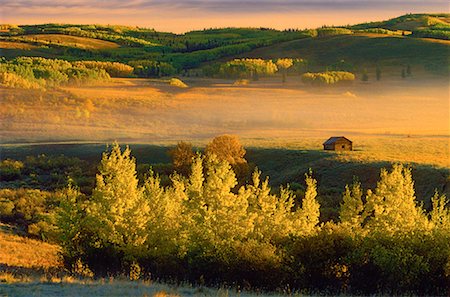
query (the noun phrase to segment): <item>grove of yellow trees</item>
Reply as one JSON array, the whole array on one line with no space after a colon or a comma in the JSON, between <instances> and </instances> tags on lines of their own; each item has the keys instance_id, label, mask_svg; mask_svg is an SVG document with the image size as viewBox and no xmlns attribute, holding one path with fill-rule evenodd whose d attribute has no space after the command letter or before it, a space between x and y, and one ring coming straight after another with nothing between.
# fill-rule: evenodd
<instances>
[{"instance_id":1,"label":"grove of yellow trees","mask_svg":"<svg viewBox=\"0 0 450 297\"><path fill-rule=\"evenodd\" d=\"M292 290L370 294L382 292L395 294L404 293L447 295L450 276L450 211L445 197L437 194L432 198L433 208L428 213L415 201L414 186L410 169L400 164L394 165L391 170L383 169L377 187L365 194L359 182L347 187L343 193L339 222L319 222L320 206L317 199L317 182L311 172L305 176L306 189L304 197L296 197L287 185L275 193L257 169L253 174L252 182L239 186L229 161L214 154L210 145L205 156L199 154L192 156L189 177L173 173L170 186L163 187L158 176L150 170L144 180L137 180L135 161L127 147L123 152L116 143L109 152L104 153L92 196L81 195L73 186L66 189L58 218L59 233L65 261L69 268L81 263L99 275L133 270L133 280L137 272L154 277L215 284L224 283L267 289L280 289L288 287Z\"/></svg>"}]
</instances>

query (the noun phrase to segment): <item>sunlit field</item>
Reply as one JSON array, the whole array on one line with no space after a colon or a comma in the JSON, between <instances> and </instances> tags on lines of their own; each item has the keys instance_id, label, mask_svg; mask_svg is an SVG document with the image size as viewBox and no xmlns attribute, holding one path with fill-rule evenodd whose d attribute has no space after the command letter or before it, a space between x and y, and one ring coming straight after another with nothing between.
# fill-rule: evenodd
<instances>
[{"instance_id":1,"label":"sunlit field","mask_svg":"<svg viewBox=\"0 0 450 297\"><path fill-rule=\"evenodd\" d=\"M234 27L236 19L227 17L231 27L216 28L210 23L202 29L179 34L138 26L104 24L98 1L57 4L52 12L64 9L96 17L92 23L0 24L0 296L138 296L143 297L226 296L448 296L450 279L450 110L449 77L450 13L414 13L376 21L366 13L367 22L352 25L275 29L255 24L250 27ZM150 1L111 4L111 16L125 22L125 12L141 6L151 21L163 4ZM170 4L192 18L202 5L211 12L238 7L220 1ZM304 1L266 1L251 14L255 16L265 10L292 10ZM329 4L346 15L373 8L368 2L349 6L350 0ZM16 8L21 13L40 8L7 0L4 9ZM314 4L303 2L312 12Z\"/></svg>"},{"instance_id":2,"label":"sunlit field","mask_svg":"<svg viewBox=\"0 0 450 297\"><path fill-rule=\"evenodd\" d=\"M200 145L216 135L228 133L239 135L246 146L267 147L283 147L301 149L321 149L321 143L331 136L343 135L354 140L355 152L343 154L340 158L358 160L381 160L423 163L447 167L449 163L449 103L447 83L445 79L428 77L406 79L387 77L383 81L355 82L351 85L325 88L313 88L303 85L298 77L290 76L284 85L276 78L262 80L243 87L232 86L232 81L199 79L186 79L189 89L181 89L171 86L165 80L115 79L102 85L79 87L67 87L60 91L36 91L0 89L3 99L1 110L3 115L1 136L4 144L26 142L93 141L106 142L116 140L128 143L153 143L170 144L180 140L188 140Z\"/></svg>"}]
</instances>

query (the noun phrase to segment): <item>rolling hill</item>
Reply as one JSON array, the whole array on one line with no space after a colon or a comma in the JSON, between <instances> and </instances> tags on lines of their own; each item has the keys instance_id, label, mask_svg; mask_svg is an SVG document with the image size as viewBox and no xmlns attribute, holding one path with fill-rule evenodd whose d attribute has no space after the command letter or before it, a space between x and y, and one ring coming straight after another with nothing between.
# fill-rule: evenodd
<instances>
[{"instance_id":1,"label":"rolling hill","mask_svg":"<svg viewBox=\"0 0 450 297\"><path fill-rule=\"evenodd\" d=\"M307 38L281 43L271 46L254 50L250 52L239 55L236 57L245 57L271 59L287 57L298 58L303 58L313 62L316 66L343 67L350 67L354 71L354 66L365 67L370 67L376 64L387 66L402 66L408 64L421 65L427 70L444 73L448 72L450 41L440 41L428 39L415 38L368 33L358 33L360 34L342 35L314 38Z\"/></svg>"},{"instance_id":2,"label":"rolling hill","mask_svg":"<svg viewBox=\"0 0 450 297\"><path fill-rule=\"evenodd\" d=\"M450 35L450 14L410 14L384 21L360 24L346 27L325 27L312 30L303 30L291 29L282 31L266 28L234 28L208 29L180 34L167 33L138 27L58 24L29 25L25 26L0 25L0 54L8 60L21 56L34 56L65 59L70 61L79 60L113 61L127 63L133 66L144 60L167 64L180 74L207 64L224 61L234 57L276 58L281 57L303 58L318 68L332 68L343 61L353 68L361 68L376 64L395 65L415 64L420 65L426 70L444 74L448 74Z\"/></svg>"},{"instance_id":3,"label":"rolling hill","mask_svg":"<svg viewBox=\"0 0 450 297\"><path fill-rule=\"evenodd\" d=\"M350 26L350 28L355 29L382 28L390 30L401 30L414 31L422 29L427 29L431 28L436 25L444 27L449 28L450 18L450 14L408 14L402 16L384 21L367 23Z\"/></svg>"}]
</instances>

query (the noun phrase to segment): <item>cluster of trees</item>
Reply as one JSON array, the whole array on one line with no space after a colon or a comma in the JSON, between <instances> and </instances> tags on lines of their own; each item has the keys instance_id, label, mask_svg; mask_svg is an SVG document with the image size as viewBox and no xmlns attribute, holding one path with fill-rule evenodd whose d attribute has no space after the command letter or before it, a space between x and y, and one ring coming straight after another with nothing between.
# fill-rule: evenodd
<instances>
[{"instance_id":1,"label":"cluster of trees","mask_svg":"<svg viewBox=\"0 0 450 297\"><path fill-rule=\"evenodd\" d=\"M249 176L250 171L253 165L249 165L245 157L246 151L236 136L232 135L222 135L214 138L206 147L204 153L207 156L215 155L216 157L229 163L237 177L239 185L246 182ZM186 177L188 177L194 158L199 151L195 152L191 143L181 141L174 147L168 153L172 160L173 168L175 171Z\"/></svg>"},{"instance_id":2,"label":"cluster of trees","mask_svg":"<svg viewBox=\"0 0 450 297\"><path fill-rule=\"evenodd\" d=\"M317 37L322 37L331 36L342 35L353 34L353 31L349 29L345 28L333 27L323 27L316 30L317 32Z\"/></svg>"},{"instance_id":3,"label":"cluster of trees","mask_svg":"<svg viewBox=\"0 0 450 297\"><path fill-rule=\"evenodd\" d=\"M225 63L212 65L208 67L204 67L202 70L205 75L215 77L236 78L244 78L258 80L260 76L270 76L276 73L281 73L283 82L285 82L288 74L301 74L307 69L307 61L302 59L282 58L274 60L243 58L245 59L235 59Z\"/></svg>"},{"instance_id":4,"label":"cluster of trees","mask_svg":"<svg viewBox=\"0 0 450 297\"><path fill-rule=\"evenodd\" d=\"M64 188L70 180L78 185L83 193L90 193L94 185L93 179L96 172L96 164L90 164L80 159L63 156L54 156L50 157L43 154L36 156L28 156L22 160L17 160L5 159L0 162L0 173L1 187L14 189L23 188L35 188L43 190L52 191L59 189Z\"/></svg>"},{"instance_id":5,"label":"cluster of trees","mask_svg":"<svg viewBox=\"0 0 450 297\"><path fill-rule=\"evenodd\" d=\"M94 186L96 170L96 164L90 164L77 158L72 158L64 156L51 157L44 155L28 156L23 161L7 159L0 161L0 179L1 183L0 196L0 221L14 225L27 235L47 241L58 242L56 221L61 199L60 190L66 188L68 183L76 183L82 193L91 193Z\"/></svg>"},{"instance_id":6,"label":"cluster of trees","mask_svg":"<svg viewBox=\"0 0 450 297\"><path fill-rule=\"evenodd\" d=\"M13 24L0 24L0 36L3 35L8 35L12 36L16 35L21 34L25 31L24 30L18 26Z\"/></svg>"},{"instance_id":7,"label":"cluster of trees","mask_svg":"<svg viewBox=\"0 0 450 297\"><path fill-rule=\"evenodd\" d=\"M448 28L439 28L421 29L414 31L411 35L412 37L425 38L432 38L439 39L450 40L450 28L446 27Z\"/></svg>"},{"instance_id":8,"label":"cluster of trees","mask_svg":"<svg viewBox=\"0 0 450 297\"><path fill-rule=\"evenodd\" d=\"M222 57L238 55L252 50L261 47L269 46L277 43L294 39L310 37L307 33L302 33L299 35L281 35L277 37L271 38L252 39L249 41L245 41L234 44L222 46L207 50L203 50L187 53L174 53L166 55L162 58L163 61L171 63L176 69L189 69L199 67L202 63L217 60Z\"/></svg>"},{"instance_id":9,"label":"cluster of trees","mask_svg":"<svg viewBox=\"0 0 450 297\"><path fill-rule=\"evenodd\" d=\"M133 27L119 26L87 25L82 25L54 24L45 24L43 25L33 25L19 26L23 30L23 34L64 34L82 37L86 37L105 40L115 42L125 46L136 47L155 46L158 45L150 41L134 37L125 33L133 30ZM140 29L134 28L134 29L138 30ZM145 30L151 30L150 28Z\"/></svg>"},{"instance_id":10,"label":"cluster of trees","mask_svg":"<svg viewBox=\"0 0 450 297\"><path fill-rule=\"evenodd\" d=\"M397 293L406 292L422 294L447 294L450 275L450 211L445 197L437 194L432 198L432 210L426 213L416 201L410 168L395 164L391 171L383 169L377 187L364 193L359 183L347 186L343 194L339 222L319 222L320 206L317 200L317 184L311 172L305 176L306 192L301 200L287 187L275 194L257 169L253 174L251 183L239 186L230 162L241 160L242 152L239 148L235 159L208 153L204 156L181 153L189 151L189 146L179 149L181 166L190 161L190 169L187 176L172 174L170 186L163 187L159 177L150 170L142 182L137 179L135 163L128 148L123 152L117 144L103 156L96 179L96 186L91 196L82 195L76 188L70 187L64 191L57 220L64 259L69 267L81 264L99 274L118 272L146 272L158 277L165 277L212 283L223 282L274 289L287 286L294 290L345 292L366 294L381 292ZM206 151L217 150L212 142Z\"/></svg>"},{"instance_id":11,"label":"cluster of trees","mask_svg":"<svg viewBox=\"0 0 450 297\"><path fill-rule=\"evenodd\" d=\"M278 70L277 66L272 60L254 59L247 58L245 59L235 59L231 61L225 63L220 66L219 73L224 76L230 78L253 78L261 76L267 76L275 74Z\"/></svg>"},{"instance_id":12,"label":"cluster of trees","mask_svg":"<svg viewBox=\"0 0 450 297\"><path fill-rule=\"evenodd\" d=\"M71 63L76 67L80 67L80 68L84 67L88 69L104 70L112 77L129 77L133 74L134 70L132 66L125 64L117 62L111 62L91 61L78 61Z\"/></svg>"},{"instance_id":13,"label":"cluster of trees","mask_svg":"<svg viewBox=\"0 0 450 297\"><path fill-rule=\"evenodd\" d=\"M403 31L394 31L382 28L366 28L368 29L363 29L357 30L354 32L361 33L372 33L376 34L393 35L402 35L403 33Z\"/></svg>"},{"instance_id":14,"label":"cluster of trees","mask_svg":"<svg viewBox=\"0 0 450 297\"><path fill-rule=\"evenodd\" d=\"M136 61L131 61L128 63L134 67L133 74L139 77L161 77L174 75L177 71L171 64L164 62L155 61L149 60L138 60Z\"/></svg>"},{"instance_id":15,"label":"cluster of trees","mask_svg":"<svg viewBox=\"0 0 450 297\"><path fill-rule=\"evenodd\" d=\"M431 200L431 206L427 212L416 201L410 168L395 164L390 171L383 169L377 186L372 190L365 191L357 181L344 189L338 218L333 221L319 221L321 200L312 173L306 175L305 190L295 194L287 187L272 190L259 171L249 172L244 149L236 137L225 135L215 138L207 146L203 155L196 153L191 144L182 142L171 150L173 166L167 176L160 176L148 167L137 168L129 150L121 151L117 144L104 154L95 179L95 164L91 170L74 158L29 157L23 161L4 160L0 167L2 187L8 187L28 176L42 190L8 189L0 190L0 221L17 224L30 235L62 244L67 267L85 275L112 273L130 273L133 279L142 275L214 284L223 283L273 289L287 287L305 292L343 292L359 294L384 293L447 294L450 275L450 213L446 198L437 194ZM88 171L93 171L88 180L96 179L95 186L89 184L89 191L62 185L72 181L81 187ZM247 168L248 175L244 178L239 177L241 168Z\"/></svg>"},{"instance_id":16,"label":"cluster of trees","mask_svg":"<svg viewBox=\"0 0 450 297\"><path fill-rule=\"evenodd\" d=\"M0 189L0 221L11 224L14 224L30 236L36 237L46 241L58 242L58 237L56 220L57 218L57 212L60 202L57 195L53 193L36 189L22 189L17 190L7 189Z\"/></svg>"},{"instance_id":17,"label":"cluster of trees","mask_svg":"<svg viewBox=\"0 0 450 297\"><path fill-rule=\"evenodd\" d=\"M111 77L102 67L96 68L92 63L87 65L67 62L69 61L54 59L48 59L37 57L21 57L8 61L3 58L0 62L0 84L7 87L32 88L53 87L65 84L81 84L90 82L107 80Z\"/></svg>"},{"instance_id":18,"label":"cluster of trees","mask_svg":"<svg viewBox=\"0 0 450 297\"><path fill-rule=\"evenodd\" d=\"M302 81L307 84L316 85L327 85L346 82L351 82L355 80L355 75L352 73L344 71L329 71L325 72L311 73L309 72L302 75Z\"/></svg>"}]
</instances>

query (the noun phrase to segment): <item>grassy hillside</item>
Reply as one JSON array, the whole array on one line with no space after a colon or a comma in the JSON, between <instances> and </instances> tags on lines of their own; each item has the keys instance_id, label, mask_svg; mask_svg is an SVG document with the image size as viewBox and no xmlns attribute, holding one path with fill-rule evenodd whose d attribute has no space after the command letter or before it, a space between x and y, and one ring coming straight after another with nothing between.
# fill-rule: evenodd
<instances>
[{"instance_id":1,"label":"grassy hillside","mask_svg":"<svg viewBox=\"0 0 450 297\"><path fill-rule=\"evenodd\" d=\"M400 30L413 31L421 29L429 28L438 25L448 27L450 23L450 14L408 14L402 16L384 21L367 23L351 26L351 28L356 29L381 28L392 30Z\"/></svg>"},{"instance_id":2,"label":"grassy hillside","mask_svg":"<svg viewBox=\"0 0 450 297\"><path fill-rule=\"evenodd\" d=\"M47 44L47 45L55 43L60 46L64 46L85 49L90 49L95 50L116 48L120 46L116 43L97 39L93 38L85 37L72 36L63 34L30 34L23 37L24 41L39 44Z\"/></svg>"},{"instance_id":3,"label":"grassy hillside","mask_svg":"<svg viewBox=\"0 0 450 297\"><path fill-rule=\"evenodd\" d=\"M57 245L46 243L38 240L32 239L18 235L12 227L4 224L0 224L0 267L3 266L9 267L10 270L16 268L24 268L45 269L63 267L57 254L60 250Z\"/></svg>"},{"instance_id":4,"label":"grassy hillside","mask_svg":"<svg viewBox=\"0 0 450 297\"><path fill-rule=\"evenodd\" d=\"M448 71L450 42L445 41L439 42L432 40L419 39L407 37L365 33L356 34L332 36L317 38L309 38L277 44L269 47L257 49L247 53L239 55L241 57L260 57L268 59L272 59L285 57L304 58L310 61L310 64L319 66L324 65L341 67L349 67L353 70L359 68L376 65L376 63L386 66L401 66L407 64L414 64L421 65L428 70L444 72Z\"/></svg>"},{"instance_id":5,"label":"grassy hillside","mask_svg":"<svg viewBox=\"0 0 450 297\"><path fill-rule=\"evenodd\" d=\"M408 14L403 16L402 16L385 21L368 23L351 26L350 28L358 30L376 29L399 30L403 31L402 34L411 34L410 37L420 37L450 40L450 14Z\"/></svg>"},{"instance_id":6,"label":"grassy hillside","mask_svg":"<svg viewBox=\"0 0 450 297\"><path fill-rule=\"evenodd\" d=\"M128 62L142 59L168 62L178 69L184 69L196 67L202 62L214 60L218 58L248 51L255 48L277 43L283 41L292 40L308 36L308 33L296 31L283 31L261 28L236 28L214 29L190 32L180 35L155 31L151 29L134 27L114 26L54 24L46 24L42 25L18 26L0 25L0 42L15 42L17 51L11 50L12 44L10 43L2 55L10 58L23 55L30 56L37 54L42 57L57 57L69 60L89 59ZM35 45L41 52L32 51L27 52L22 44Z\"/></svg>"},{"instance_id":7,"label":"grassy hillside","mask_svg":"<svg viewBox=\"0 0 450 297\"><path fill-rule=\"evenodd\" d=\"M344 59L354 66L363 67L368 63L383 62L390 64L416 63L426 66L428 70L438 70L442 73L447 74L449 42L436 42L420 39L423 37L438 40L448 40L450 36L449 14L418 14L403 16L386 21L362 24L341 28L319 28L315 30L289 30L281 31L265 28L236 28L208 29L180 34L166 33L138 27L89 25L49 24L20 26L0 25L0 47L1 55L9 59L20 56L35 56L73 60L95 60L124 62L136 66L142 65L142 60L164 63L180 74L185 74L186 70L199 67L204 63L222 61L236 56L269 57L297 57L310 59L313 64L323 67L329 67ZM164 74L157 70L156 76Z\"/></svg>"}]
</instances>

